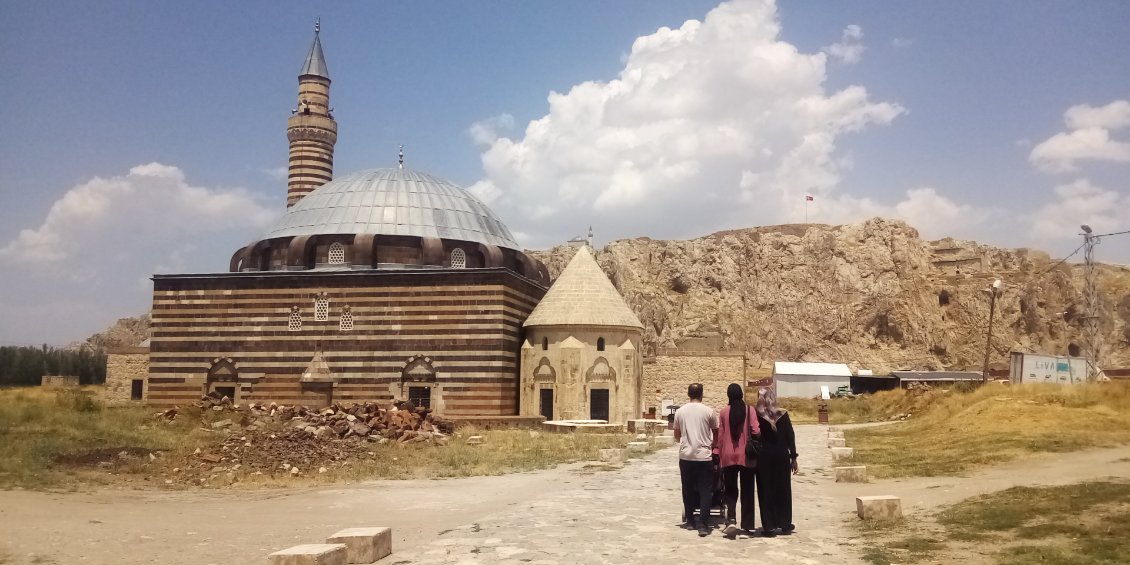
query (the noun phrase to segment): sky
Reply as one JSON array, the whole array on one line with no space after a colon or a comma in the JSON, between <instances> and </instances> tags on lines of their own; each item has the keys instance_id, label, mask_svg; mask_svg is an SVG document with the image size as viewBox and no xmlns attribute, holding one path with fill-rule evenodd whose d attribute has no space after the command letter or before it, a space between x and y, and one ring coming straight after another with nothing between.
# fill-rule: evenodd
<instances>
[{"instance_id":1,"label":"sky","mask_svg":"<svg viewBox=\"0 0 1130 565\"><path fill-rule=\"evenodd\" d=\"M225 272L232 253L264 232L285 211L286 120L297 99L297 75L312 40L314 17L320 17L338 134L335 173L396 165L398 145L405 146L406 166L452 180L486 201L527 248L549 248L592 227L598 245L633 236L683 240L733 228L804 222L839 224L880 216L905 220L929 240L950 236L1001 246L1043 249L1058 260L1079 247L1081 223L1103 234L1130 229L1130 33L1130 4L1121 0L900 2L790 0L561 2L98 2L5 0L0 19L0 282L0 344L67 344L150 307L152 273ZM1101 261L1130 263L1130 236L1111 236L1095 250Z\"/></svg>"}]
</instances>

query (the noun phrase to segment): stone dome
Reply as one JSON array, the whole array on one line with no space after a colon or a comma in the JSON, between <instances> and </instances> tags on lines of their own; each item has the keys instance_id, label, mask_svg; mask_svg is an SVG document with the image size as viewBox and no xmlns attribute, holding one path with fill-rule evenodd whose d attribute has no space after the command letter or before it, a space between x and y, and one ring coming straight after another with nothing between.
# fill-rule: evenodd
<instances>
[{"instance_id":1,"label":"stone dome","mask_svg":"<svg viewBox=\"0 0 1130 565\"><path fill-rule=\"evenodd\" d=\"M356 172L336 178L317 188L288 209L285 216L267 231L262 239L333 234L366 234L436 238L473 242L516 250L521 250L509 230L485 204L457 184L422 172L398 168L383 168Z\"/></svg>"}]
</instances>

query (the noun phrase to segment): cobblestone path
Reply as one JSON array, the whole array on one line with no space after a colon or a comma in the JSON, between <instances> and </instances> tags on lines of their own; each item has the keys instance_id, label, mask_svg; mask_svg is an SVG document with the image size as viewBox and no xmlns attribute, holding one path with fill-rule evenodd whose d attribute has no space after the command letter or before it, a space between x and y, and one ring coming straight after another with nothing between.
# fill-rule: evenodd
<instances>
[{"instance_id":1,"label":"cobblestone path","mask_svg":"<svg viewBox=\"0 0 1130 565\"><path fill-rule=\"evenodd\" d=\"M797 437L802 473L794 477L794 514L797 531L790 536L724 538L719 527L707 538L679 528L681 501L675 448L666 448L614 470L577 469L573 479L545 485L545 495L445 532L434 541L415 547L394 547L391 564L612 564L635 563L661 564L730 562L737 561L809 564L860 564L850 545L847 522L853 517L852 508L838 507L825 488L833 481L825 426L797 426Z\"/></svg>"}]
</instances>

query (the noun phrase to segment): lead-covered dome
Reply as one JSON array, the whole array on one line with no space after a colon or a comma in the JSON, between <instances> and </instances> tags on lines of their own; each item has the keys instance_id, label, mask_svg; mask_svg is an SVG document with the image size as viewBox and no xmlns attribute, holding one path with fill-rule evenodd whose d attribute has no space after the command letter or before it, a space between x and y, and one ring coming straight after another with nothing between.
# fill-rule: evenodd
<instances>
[{"instance_id":1,"label":"lead-covered dome","mask_svg":"<svg viewBox=\"0 0 1130 565\"><path fill-rule=\"evenodd\" d=\"M337 178L314 190L288 209L286 215L266 232L263 239L330 234L367 234L447 239L481 243L516 250L520 249L509 230L487 206L460 186L428 174L407 169L387 168L360 171Z\"/></svg>"}]
</instances>

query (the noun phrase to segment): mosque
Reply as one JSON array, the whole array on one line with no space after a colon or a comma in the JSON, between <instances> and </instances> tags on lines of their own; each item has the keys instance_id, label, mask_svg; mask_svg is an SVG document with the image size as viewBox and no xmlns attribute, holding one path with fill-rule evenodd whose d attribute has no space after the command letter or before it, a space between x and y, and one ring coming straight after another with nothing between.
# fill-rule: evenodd
<instances>
[{"instance_id":1,"label":"mosque","mask_svg":"<svg viewBox=\"0 0 1130 565\"><path fill-rule=\"evenodd\" d=\"M314 39L298 77L298 103L288 120L289 172L285 215L258 239L234 251L227 273L154 275L151 332L144 375L121 374L112 354L108 381L132 382L133 398L155 405L186 405L213 391L239 402L272 402L321 406L342 402L409 400L453 419L495 418L598 419L619 422L640 416L642 325L583 245L552 287L547 267L523 252L504 223L479 199L451 182L405 167L402 152L398 167L359 171L335 177L332 164L338 129L330 104L330 78L317 26Z\"/></svg>"}]
</instances>

